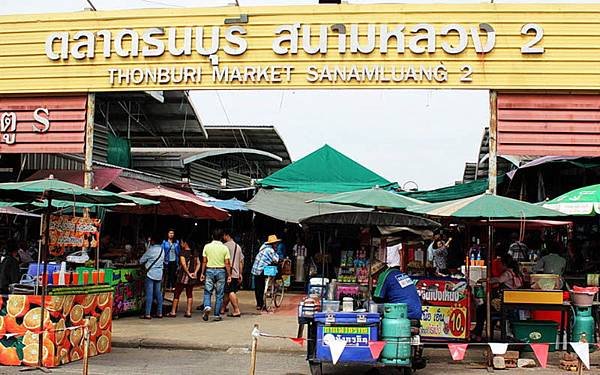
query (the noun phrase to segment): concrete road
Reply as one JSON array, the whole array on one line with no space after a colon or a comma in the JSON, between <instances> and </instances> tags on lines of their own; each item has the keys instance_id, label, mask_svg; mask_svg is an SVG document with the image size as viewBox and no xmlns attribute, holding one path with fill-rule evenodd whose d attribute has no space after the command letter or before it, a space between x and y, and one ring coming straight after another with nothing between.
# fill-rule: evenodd
<instances>
[{"instance_id":1,"label":"concrete road","mask_svg":"<svg viewBox=\"0 0 600 375\"><path fill-rule=\"evenodd\" d=\"M250 354L240 349L231 350L227 352L221 351L147 349L115 348L111 354L95 357L90 360L90 374L165 375L169 374L187 375L196 374L239 375L248 374ZM294 353L259 353L256 374L265 375L292 375L309 374L308 366L302 354ZM483 374L487 373L479 364L471 363L453 363L446 361L436 361L424 370L417 372L418 375L431 375L443 373L450 373L460 375ZM546 369L517 369L502 371L502 375L519 375L523 374L540 375L546 375L569 374L554 367ZM369 368L346 368L338 366L334 368L330 366L324 369L326 374L339 375L359 375L368 373ZM52 374L82 374L82 362L77 362L52 370ZM0 367L0 374L7 374L14 375L21 374L18 368ZM382 374L395 374L390 371L386 371Z\"/></svg>"}]
</instances>

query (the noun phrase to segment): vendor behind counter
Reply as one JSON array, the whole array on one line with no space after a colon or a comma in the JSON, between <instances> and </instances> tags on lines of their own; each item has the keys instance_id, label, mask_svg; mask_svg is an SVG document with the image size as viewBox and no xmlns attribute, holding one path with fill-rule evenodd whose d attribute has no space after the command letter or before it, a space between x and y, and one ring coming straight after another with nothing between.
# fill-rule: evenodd
<instances>
[{"instance_id":1,"label":"vendor behind counter","mask_svg":"<svg viewBox=\"0 0 600 375\"><path fill-rule=\"evenodd\" d=\"M393 267L388 267L382 262L376 260L371 267L371 271L373 275L378 275L378 279L375 291L373 295L375 302L380 303L405 303L408 307L408 318L414 320L421 320L422 312L421 300L419 296L415 285L412 279L407 275L401 272L398 264L391 264Z\"/></svg>"}]
</instances>

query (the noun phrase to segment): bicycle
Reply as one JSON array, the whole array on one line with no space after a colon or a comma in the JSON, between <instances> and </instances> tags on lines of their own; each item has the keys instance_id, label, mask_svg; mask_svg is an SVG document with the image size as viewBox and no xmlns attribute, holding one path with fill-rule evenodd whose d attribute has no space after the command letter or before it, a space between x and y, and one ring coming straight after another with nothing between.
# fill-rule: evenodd
<instances>
[{"instance_id":1,"label":"bicycle","mask_svg":"<svg viewBox=\"0 0 600 375\"><path fill-rule=\"evenodd\" d=\"M277 266L267 266L264 270L264 274L267 278L265 284L264 295L263 295L265 306L267 310L274 310L282 305L285 292L285 287L283 279L281 277L277 278L278 271Z\"/></svg>"}]
</instances>

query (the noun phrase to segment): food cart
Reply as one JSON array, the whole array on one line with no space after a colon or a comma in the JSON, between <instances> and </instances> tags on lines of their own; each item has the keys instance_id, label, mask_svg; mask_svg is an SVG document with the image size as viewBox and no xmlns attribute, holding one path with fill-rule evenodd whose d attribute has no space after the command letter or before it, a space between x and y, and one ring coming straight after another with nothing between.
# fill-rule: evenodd
<instances>
[{"instance_id":1,"label":"food cart","mask_svg":"<svg viewBox=\"0 0 600 375\"><path fill-rule=\"evenodd\" d=\"M113 289L106 281L107 271L96 268L68 269L67 249L78 248L81 257L86 250L97 249L101 221L87 217L54 215L53 211L68 204L77 205L156 204L157 202L136 198L132 198L101 190L85 189L75 185L50 178L46 180L0 184L0 200L7 202L19 202L25 205L43 204L45 211L42 222L42 238L38 263L31 264L21 284L11 285L11 293L0 297L0 365L27 365L41 367L51 367L81 359L86 351L90 355L102 354L111 351L113 296ZM83 339L86 328L89 333L89 346ZM61 263L49 263L51 257Z\"/></svg>"},{"instance_id":2,"label":"food cart","mask_svg":"<svg viewBox=\"0 0 600 375\"><path fill-rule=\"evenodd\" d=\"M371 270L374 258L374 249L371 245L368 264L367 293L352 297L342 298L342 312L339 300L326 300L325 297L340 296L336 292L336 283L321 278L320 286L309 286L309 292L320 292L309 296L298 308L298 321L301 327L307 326L307 358L312 374L321 374L323 363L339 363L343 365L366 364L377 367L396 367L405 373L412 373L414 351L419 350L412 337L418 337L418 331L413 330L407 317L406 304L395 304L377 305L370 300L373 283ZM378 226L439 227L438 223L430 220L406 214L376 211L348 211L315 216L301 220L301 224L310 226L348 225L368 227L373 229ZM321 244L321 254L325 250Z\"/></svg>"}]
</instances>

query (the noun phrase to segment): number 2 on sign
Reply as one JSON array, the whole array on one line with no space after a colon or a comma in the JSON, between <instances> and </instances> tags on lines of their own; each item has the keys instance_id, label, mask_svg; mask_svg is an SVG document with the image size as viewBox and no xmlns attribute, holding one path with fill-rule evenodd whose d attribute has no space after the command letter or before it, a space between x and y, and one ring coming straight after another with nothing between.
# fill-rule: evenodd
<instances>
[{"instance_id":1,"label":"number 2 on sign","mask_svg":"<svg viewBox=\"0 0 600 375\"><path fill-rule=\"evenodd\" d=\"M471 76L473 72L472 66L470 65L463 65L460 69L463 74L460 79L461 82L472 82L472 78Z\"/></svg>"}]
</instances>

